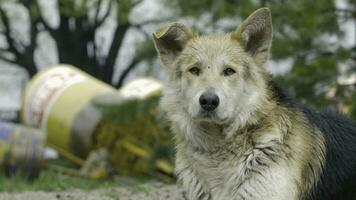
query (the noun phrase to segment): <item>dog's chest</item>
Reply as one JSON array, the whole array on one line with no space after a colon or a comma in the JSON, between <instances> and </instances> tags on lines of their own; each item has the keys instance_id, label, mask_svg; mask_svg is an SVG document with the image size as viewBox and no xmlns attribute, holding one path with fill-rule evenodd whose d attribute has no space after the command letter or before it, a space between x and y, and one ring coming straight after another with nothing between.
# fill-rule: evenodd
<instances>
[{"instance_id":1,"label":"dog's chest","mask_svg":"<svg viewBox=\"0 0 356 200\"><path fill-rule=\"evenodd\" d=\"M201 155L195 155L192 157L194 161L194 165L191 165L195 168L194 171L197 171L198 179L202 180L206 186L210 191L211 195L220 198L212 198L215 199L222 199L223 195L228 200L228 194L231 193L232 188L235 188L242 183L247 178L248 174L246 174L246 164L242 157L235 154L225 152L223 153L216 153Z\"/></svg>"},{"instance_id":2,"label":"dog's chest","mask_svg":"<svg viewBox=\"0 0 356 200\"><path fill-rule=\"evenodd\" d=\"M193 166L198 173L198 179L202 180L210 192L213 200L217 199L222 200L235 199L238 195L240 198L251 199L282 199L287 197L293 199L294 193L285 193L285 191L295 191L291 182L288 169L283 164L275 165L269 165L268 161L264 160L268 163L261 163L261 160L266 159L263 155L256 151L252 151L250 152L244 152L239 154L228 152L206 155L196 155L192 157L195 163Z\"/></svg>"}]
</instances>

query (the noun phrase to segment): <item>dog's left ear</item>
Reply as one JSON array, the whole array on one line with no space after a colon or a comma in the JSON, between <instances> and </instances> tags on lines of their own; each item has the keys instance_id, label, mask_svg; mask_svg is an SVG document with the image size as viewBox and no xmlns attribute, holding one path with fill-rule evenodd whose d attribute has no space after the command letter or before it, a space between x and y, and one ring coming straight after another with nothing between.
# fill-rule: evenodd
<instances>
[{"instance_id":1,"label":"dog's left ear","mask_svg":"<svg viewBox=\"0 0 356 200\"><path fill-rule=\"evenodd\" d=\"M238 40L239 42L245 50L247 52L253 57L256 63L260 66L264 65L268 59L268 55L271 44L272 38L272 22L270 10L267 8L262 8L257 10L253 13L232 33L232 37Z\"/></svg>"},{"instance_id":2,"label":"dog's left ear","mask_svg":"<svg viewBox=\"0 0 356 200\"><path fill-rule=\"evenodd\" d=\"M158 52L162 63L168 67L172 64L184 48L187 42L192 38L194 34L193 33L189 28L182 24L178 23L173 23L161 28L160 28L153 33L153 37L157 52Z\"/></svg>"}]
</instances>

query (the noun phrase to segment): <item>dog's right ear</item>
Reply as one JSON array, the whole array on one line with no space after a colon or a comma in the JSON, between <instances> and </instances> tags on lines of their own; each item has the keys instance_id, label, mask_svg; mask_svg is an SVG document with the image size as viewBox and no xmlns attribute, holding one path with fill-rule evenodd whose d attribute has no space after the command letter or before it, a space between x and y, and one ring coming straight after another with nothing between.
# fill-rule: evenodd
<instances>
[{"instance_id":1,"label":"dog's right ear","mask_svg":"<svg viewBox=\"0 0 356 200\"><path fill-rule=\"evenodd\" d=\"M156 48L161 60L163 64L169 67L175 60L180 53L181 53L185 46L188 41L193 37L193 33L189 28L182 24L178 23L173 23L158 29L153 33L153 37Z\"/></svg>"}]
</instances>

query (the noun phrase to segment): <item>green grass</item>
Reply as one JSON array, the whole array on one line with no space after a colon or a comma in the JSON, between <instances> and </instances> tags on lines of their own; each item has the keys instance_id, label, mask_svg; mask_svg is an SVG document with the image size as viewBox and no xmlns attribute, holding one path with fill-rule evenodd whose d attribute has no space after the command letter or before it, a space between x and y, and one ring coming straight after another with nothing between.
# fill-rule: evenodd
<instances>
[{"instance_id":1,"label":"green grass","mask_svg":"<svg viewBox=\"0 0 356 200\"><path fill-rule=\"evenodd\" d=\"M93 180L82 177L65 174L55 171L49 168L43 168L37 178L30 180L24 175L20 173L14 175L10 177L6 176L3 172L3 168L0 167L0 192L10 192L35 191L60 191L68 189L88 189L86 190L94 189L107 188L119 186L126 186L137 187L142 184L146 183L155 179L152 177L136 175L131 177L116 176L109 180ZM55 160L48 160L45 162L52 164L64 167L78 170L79 166L69 161L62 159L57 159Z\"/></svg>"},{"instance_id":2,"label":"green grass","mask_svg":"<svg viewBox=\"0 0 356 200\"><path fill-rule=\"evenodd\" d=\"M48 191L61 191L61 190L77 188L84 189L90 189L105 188L112 187L120 185L119 182L112 180L91 180L79 177L72 176L60 173L50 170L44 170L40 173L39 177L31 181L27 179L19 174L11 177L7 177L3 174L0 174L0 192L10 192L33 191L39 190Z\"/></svg>"}]
</instances>

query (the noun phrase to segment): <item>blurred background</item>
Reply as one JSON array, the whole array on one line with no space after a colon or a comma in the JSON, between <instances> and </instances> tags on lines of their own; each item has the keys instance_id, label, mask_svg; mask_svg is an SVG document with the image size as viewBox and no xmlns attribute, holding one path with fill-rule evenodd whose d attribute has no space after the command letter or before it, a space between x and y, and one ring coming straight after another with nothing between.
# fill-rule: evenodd
<instances>
[{"instance_id":1,"label":"blurred background","mask_svg":"<svg viewBox=\"0 0 356 200\"><path fill-rule=\"evenodd\" d=\"M207 0L197 1L179 0L0 0L0 119L16 120L20 105L20 98L28 80L38 72L56 63L64 63L71 64L118 89L128 80L143 76L151 76L164 81L167 73L157 60L150 34L158 26L170 21L181 21L191 26L197 31L203 33L223 32L232 30L255 9L265 6L270 7L273 15L274 37L271 59L267 66L281 84L288 88L293 95L316 107L328 107L340 110L356 118L355 84L356 80L356 49L355 0L323 0L319 1L257 0L252 1L224 0L215 1Z\"/></svg>"},{"instance_id":2,"label":"blurred background","mask_svg":"<svg viewBox=\"0 0 356 200\"><path fill-rule=\"evenodd\" d=\"M201 34L226 32L233 30L250 14L258 8L267 6L271 9L273 21L274 35L270 61L266 65L277 81L301 101L317 108L325 107L345 113L356 120L356 0L322 0L318 1L302 0L254 0L250 1L232 0L202 0L198 1L186 0L0 0L0 120L19 123L23 96L29 82L36 73L60 63L69 64L94 77L102 83L119 90L127 83L141 77L151 77L164 83L167 79L167 71L159 63L150 34L158 27L168 22L179 21L188 25ZM132 130L127 126L138 126L134 123L127 123L119 127L113 118L132 112L132 110L113 109L104 105L102 119L111 121L109 123L99 122L94 132L104 132L108 130L124 129L133 132L142 130ZM165 145L147 145L147 149L156 149L156 153L148 153L136 146L124 143L125 149L149 160L156 156L168 151ZM171 170L167 163L155 160L154 164L162 174L149 173L154 176L166 176ZM140 118L140 114L148 110L139 106L140 101L131 104L137 113L127 119L117 119L127 121ZM117 132L96 137L94 147L110 146L109 151L114 151L111 144L97 142L102 138L112 138ZM154 127L155 118L139 125ZM165 136L159 135L153 143L170 140ZM109 102L116 101L118 97L109 96L100 101ZM68 152L84 159L87 153ZM68 158L81 166L81 161ZM152 132L147 132L145 137L149 138ZM170 155L165 155L170 163ZM127 162L137 162L130 158ZM152 99L153 103L157 101L157 97ZM155 131L167 129L161 127ZM116 160L118 166L122 160ZM115 167L124 172L122 167Z\"/></svg>"}]
</instances>

